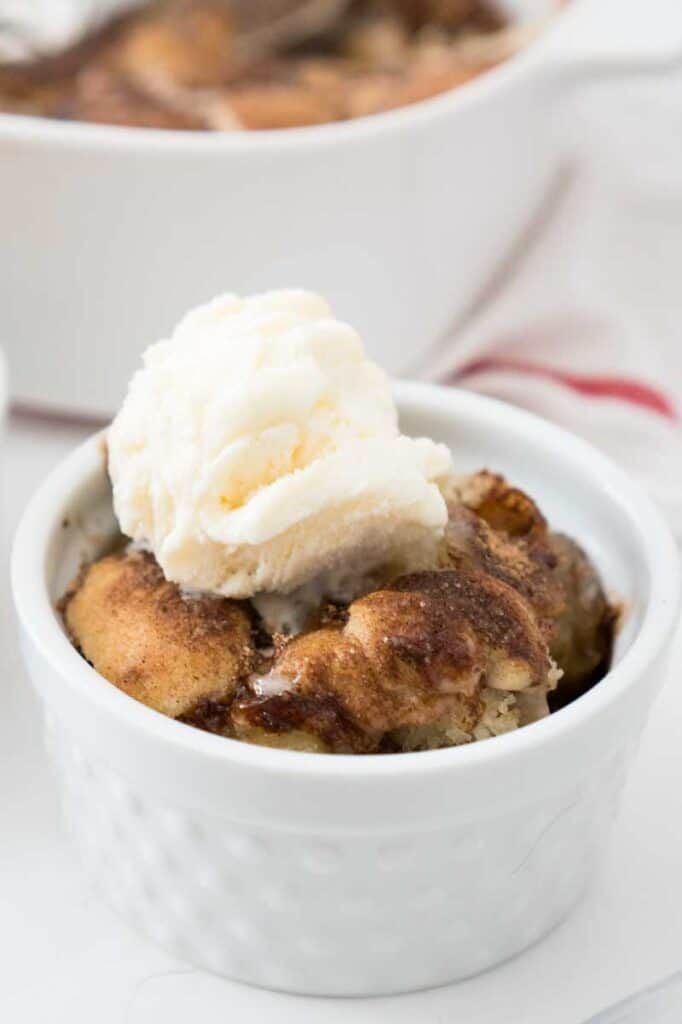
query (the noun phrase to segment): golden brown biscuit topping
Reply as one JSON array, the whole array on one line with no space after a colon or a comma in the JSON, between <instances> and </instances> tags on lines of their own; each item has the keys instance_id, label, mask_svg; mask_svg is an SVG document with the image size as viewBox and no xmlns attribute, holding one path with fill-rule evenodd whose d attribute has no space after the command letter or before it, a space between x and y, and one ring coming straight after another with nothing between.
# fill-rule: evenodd
<instances>
[{"instance_id":1,"label":"golden brown biscuit topping","mask_svg":"<svg viewBox=\"0 0 682 1024\"><path fill-rule=\"evenodd\" d=\"M280 734L293 729L314 735L335 752L377 750L409 730L423 730L423 745L439 745L428 732L451 727L470 739L486 708L482 699L483 690L547 689L550 683L551 664L539 626L520 596L503 582L481 573L446 571L420 573L399 578L388 588L374 592L352 603L343 629L317 630L292 639L275 659L269 674L256 682L250 693L241 693L232 712L237 737L259 741L252 729ZM266 695L274 686L282 692Z\"/></svg>"},{"instance_id":2,"label":"golden brown biscuit topping","mask_svg":"<svg viewBox=\"0 0 682 1024\"><path fill-rule=\"evenodd\" d=\"M100 673L132 697L171 717L191 714L200 702L230 703L240 680L246 676L256 662L251 619L247 606L234 601L209 597L185 599L174 584L167 582L152 556L141 552L120 552L106 556L84 568L60 604L69 634L82 654Z\"/></svg>"},{"instance_id":3,"label":"golden brown biscuit topping","mask_svg":"<svg viewBox=\"0 0 682 1024\"><path fill-rule=\"evenodd\" d=\"M324 602L303 633L290 637L269 633L249 603L220 598L187 596L165 578L151 554L130 550L110 554L83 569L60 605L74 644L100 673L131 696L172 717L213 732L254 743L315 752L377 753L455 745L493 736L547 715L549 700L556 707L580 694L607 670L615 618L592 563L573 540L551 532L533 501L495 474L483 472L461 480L449 498L449 520L437 568L390 580L346 606Z\"/></svg>"}]
</instances>

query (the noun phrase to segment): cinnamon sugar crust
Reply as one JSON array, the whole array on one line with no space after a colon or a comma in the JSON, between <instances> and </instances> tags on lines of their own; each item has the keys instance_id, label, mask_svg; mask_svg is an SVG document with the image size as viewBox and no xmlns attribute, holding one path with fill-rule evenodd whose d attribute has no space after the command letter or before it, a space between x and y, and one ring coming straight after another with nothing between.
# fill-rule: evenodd
<instances>
[{"instance_id":1,"label":"cinnamon sugar crust","mask_svg":"<svg viewBox=\"0 0 682 1024\"><path fill-rule=\"evenodd\" d=\"M392 580L347 605L322 604L307 630L294 637L268 633L249 603L214 597L188 597L165 578L151 554L129 549L111 554L83 568L59 605L74 644L104 677L136 699L165 714L202 729L254 743L306 751L340 753L381 753L455 745L493 736L545 716L551 707L559 707L592 686L608 669L616 617L590 559L572 539L551 532L535 502L501 477L486 471L459 480L448 495L449 520L436 567Z\"/></svg>"},{"instance_id":2,"label":"cinnamon sugar crust","mask_svg":"<svg viewBox=\"0 0 682 1024\"><path fill-rule=\"evenodd\" d=\"M459 480L449 496L449 516L441 564L477 568L509 584L525 598L536 616L549 646L550 654L563 673L550 702L553 707L559 707L578 697L606 673L611 658L617 613L607 597L596 569L581 547L570 538L550 530L542 513L530 497L508 483L503 476L485 470Z\"/></svg>"},{"instance_id":3,"label":"cinnamon sugar crust","mask_svg":"<svg viewBox=\"0 0 682 1024\"><path fill-rule=\"evenodd\" d=\"M557 558L551 546L548 531L533 528L532 532L516 535L491 527L490 523L466 506L455 506L450 508L442 560L444 566L478 569L511 586L528 602L536 616L546 638L551 640L556 619L564 609L565 601L561 581L556 574Z\"/></svg>"},{"instance_id":4,"label":"cinnamon sugar crust","mask_svg":"<svg viewBox=\"0 0 682 1024\"><path fill-rule=\"evenodd\" d=\"M318 736L328 750L362 752L379 749L388 737L432 727L443 736L449 731L470 740L485 710L481 692L487 688L514 691L549 687L551 663L538 623L518 593L504 583L480 572L445 571L419 573L402 577L389 587L372 593L350 604L347 623L340 629L317 630L292 639L274 662L270 675L283 690L269 697L255 693L240 695L232 709L236 736L256 742L264 729L280 734L292 728ZM427 745L440 745L425 733L422 741Z\"/></svg>"},{"instance_id":5,"label":"cinnamon sugar crust","mask_svg":"<svg viewBox=\"0 0 682 1024\"><path fill-rule=\"evenodd\" d=\"M166 581L153 556L143 552L117 552L84 567L60 604L69 635L82 654L101 674L125 693L170 717L190 715L201 702L230 703L240 680L251 670L255 656L251 619L246 604L213 597L184 599L176 585Z\"/></svg>"},{"instance_id":6,"label":"cinnamon sugar crust","mask_svg":"<svg viewBox=\"0 0 682 1024\"><path fill-rule=\"evenodd\" d=\"M287 691L270 697L260 697L246 691L236 699L232 708L232 719L236 737L253 743L314 752L369 753L376 751L380 738L351 719L343 702L334 694L321 689L312 693Z\"/></svg>"}]
</instances>

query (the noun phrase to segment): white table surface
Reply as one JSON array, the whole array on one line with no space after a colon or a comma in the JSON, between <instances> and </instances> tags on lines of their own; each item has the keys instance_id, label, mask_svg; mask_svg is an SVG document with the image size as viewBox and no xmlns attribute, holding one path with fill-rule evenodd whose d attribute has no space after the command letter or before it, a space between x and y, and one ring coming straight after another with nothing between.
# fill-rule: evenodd
<instances>
[{"instance_id":1,"label":"white table surface","mask_svg":"<svg viewBox=\"0 0 682 1024\"><path fill-rule=\"evenodd\" d=\"M609 854L587 897L568 922L537 947L504 966L455 986L402 997L349 1001L299 998L259 991L201 972L170 957L136 936L88 893L60 833L55 794L43 751L37 701L28 686L17 648L5 566L0 579L0 1019L8 1024L155 1024L185 1024L189 1018L202 1024L296 1022L400 1023L422 1021L432 1024L579 1024L603 1007L682 967L682 690L674 670L654 710L627 791ZM82 428L41 424L18 419L10 423L0 464L0 503L2 558L6 564L10 536L25 501L48 469L88 432ZM682 655L682 629L676 647Z\"/></svg>"}]
</instances>

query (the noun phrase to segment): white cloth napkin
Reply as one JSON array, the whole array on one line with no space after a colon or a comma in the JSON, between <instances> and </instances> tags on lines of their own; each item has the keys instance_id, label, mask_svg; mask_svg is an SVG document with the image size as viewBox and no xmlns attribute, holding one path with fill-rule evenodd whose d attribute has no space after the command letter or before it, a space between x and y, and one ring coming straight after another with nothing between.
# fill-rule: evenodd
<instances>
[{"instance_id":1,"label":"white cloth napkin","mask_svg":"<svg viewBox=\"0 0 682 1024\"><path fill-rule=\"evenodd\" d=\"M467 316L458 324L420 374L432 380L445 380L516 403L577 432L606 451L646 486L667 514L678 537L682 537L682 147L682 60L679 70L580 87L565 115L579 141L573 160L554 183L541 212L514 254Z\"/></svg>"}]
</instances>

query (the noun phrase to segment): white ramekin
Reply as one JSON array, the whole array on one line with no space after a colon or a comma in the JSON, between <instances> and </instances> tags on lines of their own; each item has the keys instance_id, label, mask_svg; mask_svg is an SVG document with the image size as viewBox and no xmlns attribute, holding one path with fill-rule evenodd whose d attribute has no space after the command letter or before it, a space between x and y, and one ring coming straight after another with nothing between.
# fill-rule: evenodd
<instances>
[{"instance_id":1,"label":"white ramekin","mask_svg":"<svg viewBox=\"0 0 682 1024\"><path fill-rule=\"evenodd\" d=\"M606 679L565 710L514 733L459 749L386 756L323 756L259 748L207 734L168 719L127 697L100 677L72 648L61 627L54 603L82 558L102 549L113 528L108 481L97 436L76 450L46 480L26 511L16 537L11 570L27 665L44 705L66 821L88 875L106 900L135 926L184 959L244 981L293 992L349 995L399 992L452 981L496 964L537 940L565 916L584 890L604 846L649 707L659 687L678 611L678 556L667 528L647 498L609 461L575 437L518 410L475 395L413 383L396 387L404 430L448 442L462 470L485 465L503 470L539 499L553 524L574 534L587 547L627 611L613 667Z\"/></svg>"},{"instance_id":2,"label":"white ramekin","mask_svg":"<svg viewBox=\"0 0 682 1024\"><path fill-rule=\"evenodd\" d=\"M672 0L571 0L551 28L516 56L460 88L413 106L352 122L268 132L205 133L123 128L0 114L0 222L8 253L0 275L0 335L7 344L14 400L62 411L109 415L117 408L142 348L164 335L187 309L227 289L242 293L303 284L328 296L338 315L356 325L368 342L372 355L392 373L415 375L483 299L546 204L556 176L583 143L571 98L596 77L663 71L682 57L682 13ZM555 8L558 0L504 0L505 5L527 15Z\"/></svg>"}]
</instances>

